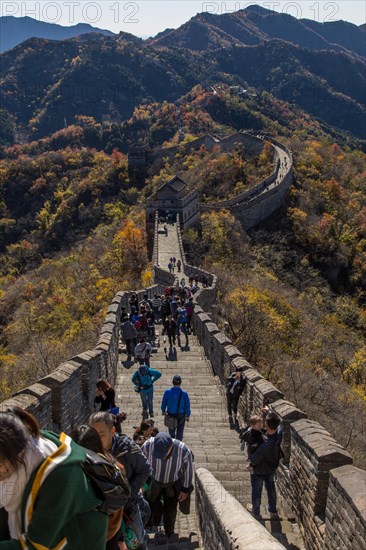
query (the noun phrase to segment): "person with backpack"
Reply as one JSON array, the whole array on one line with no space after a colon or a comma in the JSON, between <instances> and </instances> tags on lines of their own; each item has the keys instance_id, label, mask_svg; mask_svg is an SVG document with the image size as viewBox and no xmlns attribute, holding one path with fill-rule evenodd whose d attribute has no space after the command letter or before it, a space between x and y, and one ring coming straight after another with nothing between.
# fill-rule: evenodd
<instances>
[{"instance_id":1,"label":"person with backpack","mask_svg":"<svg viewBox=\"0 0 366 550\"><path fill-rule=\"evenodd\" d=\"M127 316L122 319L121 326L122 335L123 339L126 345L127 356L131 356L135 347L137 344L137 339L138 333L136 328ZM137 317L135 321L139 318Z\"/></svg>"},{"instance_id":2,"label":"person with backpack","mask_svg":"<svg viewBox=\"0 0 366 550\"><path fill-rule=\"evenodd\" d=\"M277 501L275 481L277 468L278 468L282 452L280 447L282 439L282 432L279 428L280 424L280 419L276 413L271 412L266 415L265 422L266 433L263 441L249 456L250 463L253 468L253 472L251 475L252 497L252 503L246 506L247 510L255 516L260 516L260 511L262 488L264 483L268 496L268 509L271 519L278 519L277 508L276 501Z\"/></svg>"},{"instance_id":3,"label":"person with backpack","mask_svg":"<svg viewBox=\"0 0 366 550\"><path fill-rule=\"evenodd\" d=\"M151 475L151 470L148 462L138 446L126 434L116 434L115 417L107 412L98 412L93 414L89 418L89 425L97 431L102 441L104 452L111 455L122 464L125 470L127 479L130 485L131 492L131 496L125 505L124 512L124 518L136 535L139 544L136 550L147 550L147 535L144 527L148 518L144 517L142 513L147 502L142 503L139 494L149 476ZM81 545L77 548L90 548L84 545ZM97 549L101 550L102 546Z\"/></svg>"},{"instance_id":4,"label":"person with backpack","mask_svg":"<svg viewBox=\"0 0 366 550\"><path fill-rule=\"evenodd\" d=\"M79 445L103 457L111 463L116 465L118 469L122 472L124 477L126 475L124 466L108 453L104 451L101 439L97 431L90 426L81 425L81 426L73 430L71 434L72 439ZM121 542L121 523L122 523L124 507L122 507L112 513L108 514L108 527L105 550L120 550L119 542ZM126 485L130 488L126 477L125 478ZM123 548L127 549L126 544Z\"/></svg>"},{"instance_id":5,"label":"person with backpack","mask_svg":"<svg viewBox=\"0 0 366 550\"><path fill-rule=\"evenodd\" d=\"M185 346L188 346L188 333L187 324L188 320L187 313L185 306L179 303L179 305L177 311L177 323L178 343L180 340L180 331L184 334L186 339Z\"/></svg>"},{"instance_id":6,"label":"person with backpack","mask_svg":"<svg viewBox=\"0 0 366 550\"><path fill-rule=\"evenodd\" d=\"M168 296L164 296L164 299L162 300L161 311L161 319L163 326L165 323L165 321L171 311L170 306L170 300Z\"/></svg>"},{"instance_id":7,"label":"person with backpack","mask_svg":"<svg viewBox=\"0 0 366 550\"><path fill-rule=\"evenodd\" d=\"M246 380L243 374L244 367L238 366L240 367L236 367L235 372L231 374L226 383L226 387L227 407L229 416L229 420L231 423L233 419L235 423L238 421L237 417L238 409L238 405L239 399L244 389L246 384Z\"/></svg>"},{"instance_id":8,"label":"person with backpack","mask_svg":"<svg viewBox=\"0 0 366 550\"><path fill-rule=\"evenodd\" d=\"M164 417L169 417L175 419L171 427L168 426L170 436L182 442L185 422L189 421L191 413L189 396L187 392L181 389L182 379L180 375L175 375L172 380L173 386L169 389L165 390L161 405L161 410Z\"/></svg>"},{"instance_id":9,"label":"person with backpack","mask_svg":"<svg viewBox=\"0 0 366 550\"><path fill-rule=\"evenodd\" d=\"M150 344L147 342L145 337L141 337L139 343L135 348L135 357L139 363L141 365L145 365L150 366L150 357L152 352L152 348Z\"/></svg>"},{"instance_id":10,"label":"person with backpack","mask_svg":"<svg viewBox=\"0 0 366 550\"><path fill-rule=\"evenodd\" d=\"M17 407L0 411L0 548L19 550L26 548L30 550L60 548L100 550L105 547L107 534L108 516L97 509L103 503L96 495L82 467L86 459L86 451L72 441L70 437L63 433L59 435L40 429L36 420L29 412Z\"/></svg>"},{"instance_id":11,"label":"person with backpack","mask_svg":"<svg viewBox=\"0 0 366 550\"><path fill-rule=\"evenodd\" d=\"M149 368L147 365L140 365L133 375L131 379L136 388L135 390L140 394L142 405L142 414L143 418L154 417L153 402L153 386L154 382L161 377L161 372L157 370Z\"/></svg>"},{"instance_id":12,"label":"person with backpack","mask_svg":"<svg viewBox=\"0 0 366 550\"><path fill-rule=\"evenodd\" d=\"M143 308L137 318L134 324L134 328L135 327L137 331L147 331L148 329L149 323L147 317L147 312L145 308Z\"/></svg>"}]
</instances>

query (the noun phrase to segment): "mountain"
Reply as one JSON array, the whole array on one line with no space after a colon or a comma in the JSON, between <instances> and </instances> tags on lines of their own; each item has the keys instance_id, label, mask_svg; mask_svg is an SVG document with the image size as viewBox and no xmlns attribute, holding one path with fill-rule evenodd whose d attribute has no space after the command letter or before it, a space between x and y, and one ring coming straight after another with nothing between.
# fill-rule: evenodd
<instances>
[{"instance_id":1,"label":"mountain","mask_svg":"<svg viewBox=\"0 0 366 550\"><path fill-rule=\"evenodd\" d=\"M32 37L52 39L53 40L61 40L89 33L99 33L106 36L112 36L115 34L110 31L93 27L88 24L79 24L68 27L44 22L28 17L0 16L0 52L8 50L20 43Z\"/></svg>"},{"instance_id":2,"label":"mountain","mask_svg":"<svg viewBox=\"0 0 366 550\"><path fill-rule=\"evenodd\" d=\"M348 51L363 57L366 55L365 44L366 34L364 26L358 26L343 21L320 23L306 19L299 19L283 13L279 13L254 5L234 13L219 15L207 13L198 14L189 21L177 29L151 39L151 43L172 47L174 46L198 51L221 48L238 43L246 45L255 45L273 39L280 39L308 49L315 50L330 49L340 51Z\"/></svg>"},{"instance_id":3,"label":"mountain","mask_svg":"<svg viewBox=\"0 0 366 550\"><path fill-rule=\"evenodd\" d=\"M13 123L17 125L18 134L34 138L46 136L75 121L75 117L81 115L94 117L96 121L108 120L118 122L128 119L139 104L166 101L175 102L197 84L209 88L221 83L254 89L256 94L267 92L280 99L298 106L326 125L351 132L360 139L366 139L366 100L364 92L366 85L366 60L357 53L345 48L345 42L356 50L360 28L354 25L346 25L348 37L343 39L343 44L333 45L322 36L305 25L306 20L298 21L286 16L279 20L276 14L263 9L257 12L249 8L226 17L207 14L200 14L176 30L167 29L157 37L145 41L130 34L122 33L116 36L108 36L92 33L62 41L32 38L1 55L0 84L2 92L2 108L8 121L8 136ZM291 24L296 29L290 37ZM277 33L286 38L276 38ZM269 18L275 21L271 27ZM320 31L323 26L314 25Z\"/></svg>"}]
</instances>

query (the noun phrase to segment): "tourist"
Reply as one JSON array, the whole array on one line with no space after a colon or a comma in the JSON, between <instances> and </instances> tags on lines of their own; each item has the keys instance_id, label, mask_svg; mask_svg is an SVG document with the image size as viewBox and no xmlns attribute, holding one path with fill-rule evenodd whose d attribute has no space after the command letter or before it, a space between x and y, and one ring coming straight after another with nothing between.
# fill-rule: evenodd
<instances>
[{"instance_id":1,"label":"tourist","mask_svg":"<svg viewBox=\"0 0 366 550\"><path fill-rule=\"evenodd\" d=\"M166 320L164 324L162 334L168 336L170 349L174 345L175 347L176 341L176 335L177 325L171 314L170 314Z\"/></svg>"},{"instance_id":2,"label":"tourist","mask_svg":"<svg viewBox=\"0 0 366 550\"><path fill-rule=\"evenodd\" d=\"M152 348L150 344L147 342L145 337L141 337L139 343L135 348L135 357L137 361L138 361L140 365L145 365L150 366L150 357L152 352Z\"/></svg>"},{"instance_id":3,"label":"tourist","mask_svg":"<svg viewBox=\"0 0 366 550\"><path fill-rule=\"evenodd\" d=\"M161 311L162 301L161 297L156 294L155 294L152 302L153 304L153 311L155 315L155 317L157 324L160 320L161 316Z\"/></svg>"},{"instance_id":4,"label":"tourist","mask_svg":"<svg viewBox=\"0 0 366 550\"><path fill-rule=\"evenodd\" d=\"M171 312L170 307L170 300L168 296L162 296L161 313L161 319L163 326L167 317L170 313Z\"/></svg>"},{"instance_id":5,"label":"tourist","mask_svg":"<svg viewBox=\"0 0 366 550\"><path fill-rule=\"evenodd\" d=\"M247 510L255 516L260 516L260 511L262 488L264 483L267 492L268 500L268 509L271 519L278 519L276 500L276 494L275 479L281 456L281 450L280 446L282 438L282 432L279 428L280 424L280 419L275 413L271 412L266 415L265 422L266 433L263 443L256 448L253 453L249 454L250 463L253 469L251 476L252 496L252 503L247 505Z\"/></svg>"},{"instance_id":6,"label":"tourist","mask_svg":"<svg viewBox=\"0 0 366 550\"><path fill-rule=\"evenodd\" d=\"M122 321L121 327L123 339L126 345L127 356L131 356L137 344L137 337L138 333L136 329L133 324L127 316Z\"/></svg>"},{"instance_id":7,"label":"tourist","mask_svg":"<svg viewBox=\"0 0 366 550\"><path fill-rule=\"evenodd\" d=\"M241 443L241 450L244 451L246 446L247 448L248 462L250 462L249 456L255 452L259 445L264 442L263 429L263 422L261 417L257 415L252 415L249 421L249 425L240 431L239 436ZM253 469L250 463L246 468L253 474Z\"/></svg>"},{"instance_id":8,"label":"tourist","mask_svg":"<svg viewBox=\"0 0 366 550\"><path fill-rule=\"evenodd\" d=\"M115 423L113 415L105 412L98 412L91 415L89 419L89 425L97 431L102 441L104 452L111 454L114 457L123 465L131 490L131 497L125 506L125 514L133 521L131 526L137 537L139 542L138 550L147 550L146 535L143 518L141 514L141 506L139 500L139 492L150 475L150 466L140 448L125 434L117 435L116 430ZM85 545L81 544L78 548L90 548ZM102 548L100 545L98 550Z\"/></svg>"},{"instance_id":9,"label":"tourist","mask_svg":"<svg viewBox=\"0 0 366 550\"><path fill-rule=\"evenodd\" d=\"M188 331L187 324L188 320L186 307L179 302L178 301L177 318L177 327L178 341L180 344L180 332L182 332L185 336L186 341L185 342L185 346L188 346Z\"/></svg>"},{"instance_id":10,"label":"tourist","mask_svg":"<svg viewBox=\"0 0 366 550\"><path fill-rule=\"evenodd\" d=\"M147 365L140 365L133 375L131 379L136 388L136 391L140 394L142 405L142 413L143 419L154 416L153 403L153 398L154 390L153 383L161 377L161 372L157 370L149 368Z\"/></svg>"},{"instance_id":11,"label":"tourist","mask_svg":"<svg viewBox=\"0 0 366 550\"><path fill-rule=\"evenodd\" d=\"M137 444L141 445L152 436L155 432L155 429L157 434L159 430L158 430L154 426L154 421L151 417L150 419L144 420L141 422L140 426L136 428L134 433L133 436L133 440L137 442Z\"/></svg>"},{"instance_id":12,"label":"tourist","mask_svg":"<svg viewBox=\"0 0 366 550\"><path fill-rule=\"evenodd\" d=\"M193 464L193 455L187 446L182 442L172 438L165 432L159 432L156 436L146 441L142 447L142 451L147 458L152 470L152 479L151 484L145 495L150 505L152 513L152 525L159 525L162 517L166 536L171 537L174 533L178 502L181 513L190 514L190 494L192 490Z\"/></svg>"},{"instance_id":13,"label":"tourist","mask_svg":"<svg viewBox=\"0 0 366 550\"><path fill-rule=\"evenodd\" d=\"M191 413L189 396L187 392L181 389L182 379L180 375L175 375L172 380L173 386L169 389L165 390L161 405L161 410L163 415L167 415L176 419L176 426L173 428L169 428L169 433L172 438L182 441L185 424L186 421L189 421Z\"/></svg>"},{"instance_id":14,"label":"tourist","mask_svg":"<svg viewBox=\"0 0 366 550\"><path fill-rule=\"evenodd\" d=\"M3 528L0 538L0 548L19 550L26 548L32 549L41 548L46 549L66 547L74 549L100 550L106 547L108 516L96 510L102 503L96 496L82 468L86 455L86 451L74 443L69 436L63 433L59 436L47 431L41 431L35 418L25 410L16 407L0 412L0 524Z\"/></svg>"},{"instance_id":15,"label":"tourist","mask_svg":"<svg viewBox=\"0 0 366 550\"><path fill-rule=\"evenodd\" d=\"M236 367L235 372L231 374L226 383L226 388L227 406L229 417L229 422L233 421L237 423L238 406L238 402L241 395L244 389L246 384L246 380L243 374L244 367L238 366L240 367Z\"/></svg>"},{"instance_id":16,"label":"tourist","mask_svg":"<svg viewBox=\"0 0 366 550\"><path fill-rule=\"evenodd\" d=\"M193 301L193 297L190 297L188 301L185 305L186 310L187 314L187 329L189 335L191 332L191 326L192 318L195 306L194 302Z\"/></svg>"},{"instance_id":17,"label":"tourist","mask_svg":"<svg viewBox=\"0 0 366 550\"><path fill-rule=\"evenodd\" d=\"M114 414L118 413L115 401L115 391L111 385L104 379L99 379L96 384L96 396L94 400L95 405L100 404L100 411L108 411Z\"/></svg>"},{"instance_id":18,"label":"tourist","mask_svg":"<svg viewBox=\"0 0 366 550\"><path fill-rule=\"evenodd\" d=\"M94 452L94 453L101 454L108 460L113 463L115 462L118 468L125 473L124 466L108 453L105 453L101 439L97 431L90 426L83 425L72 431L71 436L74 441L81 446ZM122 545L121 536L121 524L123 516L123 506L120 509L112 513L108 514L108 527L105 550L120 550ZM121 546L118 545L120 541ZM126 550L127 547L124 545Z\"/></svg>"}]
</instances>

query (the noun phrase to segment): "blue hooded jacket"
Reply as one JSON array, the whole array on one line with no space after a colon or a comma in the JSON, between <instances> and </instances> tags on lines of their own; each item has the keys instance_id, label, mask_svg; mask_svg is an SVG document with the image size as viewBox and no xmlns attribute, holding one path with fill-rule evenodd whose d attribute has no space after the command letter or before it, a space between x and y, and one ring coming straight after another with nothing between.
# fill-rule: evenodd
<instances>
[{"instance_id":1,"label":"blue hooded jacket","mask_svg":"<svg viewBox=\"0 0 366 550\"><path fill-rule=\"evenodd\" d=\"M153 391L153 383L161 377L161 372L157 370L150 368L146 365L140 365L133 375L131 379L134 385L139 389L139 393L148 393Z\"/></svg>"}]
</instances>

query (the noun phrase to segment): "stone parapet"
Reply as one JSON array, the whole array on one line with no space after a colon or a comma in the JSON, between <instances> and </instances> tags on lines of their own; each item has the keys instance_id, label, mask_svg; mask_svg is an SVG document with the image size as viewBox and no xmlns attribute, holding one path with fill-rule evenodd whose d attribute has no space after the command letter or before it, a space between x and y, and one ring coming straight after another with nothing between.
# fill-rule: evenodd
<instances>
[{"instance_id":1,"label":"stone parapet","mask_svg":"<svg viewBox=\"0 0 366 550\"><path fill-rule=\"evenodd\" d=\"M257 521L253 518L231 494L227 492L219 481L207 470L200 467L196 472L195 478L196 508L198 515L200 528L205 550L283 550L284 546L280 543Z\"/></svg>"},{"instance_id":2,"label":"stone parapet","mask_svg":"<svg viewBox=\"0 0 366 550\"><path fill-rule=\"evenodd\" d=\"M11 398L1 403L0 410L4 410L15 406L25 409L35 416L39 423L41 428L69 432L72 428L85 422L90 414L94 411L94 402L96 382L99 378L106 378L113 386L116 378L119 355L120 319L122 308L128 306L128 299L132 292L121 292L116 294L108 308L104 323L101 328L99 338L95 348L81 353L62 364L54 371L36 383L20 391ZM155 293L161 294L164 288L164 284L157 284L144 289L136 291L140 300L146 292L151 299Z\"/></svg>"},{"instance_id":3,"label":"stone parapet","mask_svg":"<svg viewBox=\"0 0 366 550\"><path fill-rule=\"evenodd\" d=\"M352 458L346 450L339 444L332 437L319 423L304 418L291 423L291 452L289 468L289 484L291 488L290 499L295 516L301 524L305 543L308 549L323 550L326 531L325 516L328 493L330 470L352 463ZM344 548L352 549L351 543Z\"/></svg>"},{"instance_id":4,"label":"stone parapet","mask_svg":"<svg viewBox=\"0 0 366 550\"><path fill-rule=\"evenodd\" d=\"M333 550L336 548L352 548L352 550L364 550L366 539L366 472L350 465L346 465L334 469L329 472L329 484L325 523L326 525L325 550Z\"/></svg>"},{"instance_id":5,"label":"stone parapet","mask_svg":"<svg viewBox=\"0 0 366 550\"><path fill-rule=\"evenodd\" d=\"M283 438L282 447L284 455L278 470L278 489L300 526L308 550L351 550L363 547L357 546L364 536L364 503L353 487L345 487L346 475L333 477L334 472L340 471L344 468L351 468L352 458L346 450L318 423L307 419L307 415L284 397L280 391L255 370L213 321L198 293L195 297L196 306L193 318L193 325L196 334L212 366L214 375L224 384L228 375L238 366L242 366L247 383L239 402L239 410L246 423L252 414L260 414L264 405L268 405L280 417L283 430ZM353 526L346 529L345 524L340 514L336 515L334 502L343 502L347 515L347 523ZM361 485L366 473L360 469L357 474ZM333 538L337 541L336 546L332 545ZM211 310L212 302L207 305ZM210 537L208 526L207 537Z\"/></svg>"}]
</instances>

